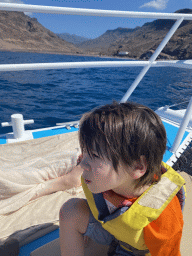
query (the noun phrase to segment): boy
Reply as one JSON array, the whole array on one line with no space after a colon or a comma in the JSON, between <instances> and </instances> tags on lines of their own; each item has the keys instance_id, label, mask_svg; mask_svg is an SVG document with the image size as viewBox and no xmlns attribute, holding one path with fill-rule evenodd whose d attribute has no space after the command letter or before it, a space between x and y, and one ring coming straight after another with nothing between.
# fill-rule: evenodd
<instances>
[{"instance_id":1,"label":"boy","mask_svg":"<svg viewBox=\"0 0 192 256\"><path fill-rule=\"evenodd\" d=\"M160 118L150 109L142 105L130 103L115 103L104 106L84 115L80 122L79 139L82 152L82 159L79 166L82 170L82 184L87 201L83 199L71 199L62 206L60 213L60 243L62 256L84 256L84 237L88 236L99 243L110 245L108 255L133 255L172 256L180 256L180 242L183 228L182 203L181 197L185 180L170 167L161 162L166 148L166 132Z\"/></svg>"}]
</instances>

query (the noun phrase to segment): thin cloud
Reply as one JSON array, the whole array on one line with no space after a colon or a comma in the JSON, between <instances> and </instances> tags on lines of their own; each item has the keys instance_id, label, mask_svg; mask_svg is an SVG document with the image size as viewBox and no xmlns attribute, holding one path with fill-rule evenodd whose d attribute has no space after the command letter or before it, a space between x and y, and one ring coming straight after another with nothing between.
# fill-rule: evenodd
<instances>
[{"instance_id":1,"label":"thin cloud","mask_svg":"<svg viewBox=\"0 0 192 256\"><path fill-rule=\"evenodd\" d=\"M24 4L24 2L20 0L0 0L0 2L5 3L15 3Z\"/></svg>"},{"instance_id":2,"label":"thin cloud","mask_svg":"<svg viewBox=\"0 0 192 256\"><path fill-rule=\"evenodd\" d=\"M20 4L24 4L24 2L20 0L0 0L0 3L9 3ZM24 12L25 15L32 16L33 14L34 13L28 12Z\"/></svg>"},{"instance_id":3,"label":"thin cloud","mask_svg":"<svg viewBox=\"0 0 192 256\"><path fill-rule=\"evenodd\" d=\"M143 4L145 5L140 6L140 8L148 7L149 8L154 8L158 10L162 10L166 9L167 5L167 4L169 0L155 0L151 1L147 3Z\"/></svg>"}]
</instances>

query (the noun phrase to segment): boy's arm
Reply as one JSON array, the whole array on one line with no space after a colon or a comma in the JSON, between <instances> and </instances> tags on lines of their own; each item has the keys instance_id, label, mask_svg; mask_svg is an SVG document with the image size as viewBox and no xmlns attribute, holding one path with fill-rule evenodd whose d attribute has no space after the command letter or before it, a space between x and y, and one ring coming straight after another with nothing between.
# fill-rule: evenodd
<instances>
[{"instance_id":1,"label":"boy's arm","mask_svg":"<svg viewBox=\"0 0 192 256\"><path fill-rule=\"evenodd\" d=\"M60 177L46 181L44 184L44 188L41 189L37 194L33 196L31 200L33 200L39 197L53 193L59 191L63 191L71 188L80 186L81 184L81 175L83 171L83 169L79 166L81 165L78 165L74 167L71 172L64 175Z\"/></svg>"},{"instance_id":2,"label":"boy's arm","mask_svg":"<svg viewBox=\"0 0 192 256\"><path fill-rule=\"evenodd\" d=\"M178 198L175 196L159 217L159 218L154 221L152 221L149 225L144 228L144 239L147 246L150 252L151 256L181 256L180 249L180 244L182 235L183 225L184 224L183 220L183 216Z\"/></svg>"}]
</instances>

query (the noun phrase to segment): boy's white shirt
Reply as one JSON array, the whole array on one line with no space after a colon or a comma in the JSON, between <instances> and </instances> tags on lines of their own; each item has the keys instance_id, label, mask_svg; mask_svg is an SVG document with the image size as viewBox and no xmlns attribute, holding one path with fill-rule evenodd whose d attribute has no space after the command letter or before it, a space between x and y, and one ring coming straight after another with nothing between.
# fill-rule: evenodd
<instances>
[{"instance_id":1,"label":"boy's white shirt","mask_svg":"<svg viewBox=\"0 0 192 256\"><path fill-rule=\"evenodd\" d=\"M118 207L114 206L111 202L106 199L105 200L106 203L110 214L114 212Z\"/></svg>"}]
</instances>

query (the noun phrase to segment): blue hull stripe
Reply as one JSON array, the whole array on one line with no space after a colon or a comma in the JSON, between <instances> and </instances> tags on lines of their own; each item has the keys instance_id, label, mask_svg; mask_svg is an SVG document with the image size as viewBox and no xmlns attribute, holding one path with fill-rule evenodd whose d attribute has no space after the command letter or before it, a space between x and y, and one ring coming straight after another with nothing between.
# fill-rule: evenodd
<instances>
[{"instance_id":1,"label":"blue hull stripe","mask_svg":"<svg viewBox=\"0 0 192 256\"><path fill-rule=\"evenodd\" d=\"M2 136L1 138L0 136L0 144L6 144L7 143L6 136Z\"/></svg>"},{"instance_id":2,"label":"blue hull stripe","mask_svg":"<svg viewBox=\"0 0 192 256\"><path fill-rule=\"evenodd\" d=\"M58 238L59 238L59 229L58 229L54 231L49 233L44 236L39 238L40 239L35 240L32 242L21 247L20 250L19 256L30 256L30 253L40 247Z\"/></svg>"},{"instance_id":3,"label":"blue hull stripe","mask_svg":"<svg viewBox=\"0 0 192 256\"><path fill-rule=\"evenodd\" d=\"M69 130L66 128L61 128L48 130L33 132L32 135L33 133L33 138L36 139L46 137L52 136L60 134L68 133L71 132L78 131L78 128L71 127L71 129Z\"/></svg>"}]
</instances>

